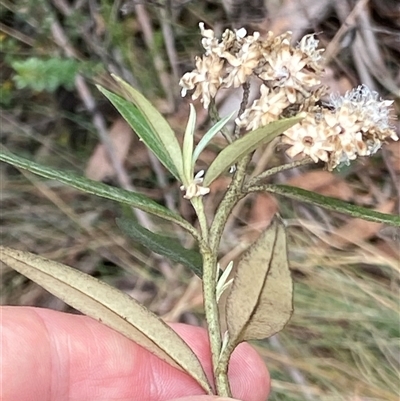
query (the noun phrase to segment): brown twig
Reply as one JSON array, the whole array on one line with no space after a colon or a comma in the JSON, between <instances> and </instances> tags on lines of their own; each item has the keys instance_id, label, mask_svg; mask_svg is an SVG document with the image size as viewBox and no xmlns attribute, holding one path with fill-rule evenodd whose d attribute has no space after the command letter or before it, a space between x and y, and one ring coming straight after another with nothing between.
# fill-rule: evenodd
<instances>
[{"instance_id":1,"label":"brown twig","mask_svg":"<svg viewBox=\"0 0 400 401\"><path fill-rule=\"evenodd\" d=\"M246 108L248 103L250 91L250 84L249 82L245 82L242 86L243 90L243 94L242 99L238 113L238 118L242 115ZM234 136L235 138L239 138L240 134L240 128L235 121Z\"/></svg>"},{"instance_id":2,"label":"brown twig","mask_svg":"<svg viewBox=\"0 0 400 401\"><path fill-rule=\"evenodd\" d=\"M172 111L175 107L175 102L173 94L173 91L171 91L172 84L169 76L166 71L165 63L161 56L156 51L155 47L153 31L151 22L149 16L145 7L143 4L135 4L134 8L137 16L137 20L141 27L143 33L143 37L146 45L148 49L152 52L154 66L159 76L159 79L168 102L171 106Z\"/></svg>"}]
</instances>

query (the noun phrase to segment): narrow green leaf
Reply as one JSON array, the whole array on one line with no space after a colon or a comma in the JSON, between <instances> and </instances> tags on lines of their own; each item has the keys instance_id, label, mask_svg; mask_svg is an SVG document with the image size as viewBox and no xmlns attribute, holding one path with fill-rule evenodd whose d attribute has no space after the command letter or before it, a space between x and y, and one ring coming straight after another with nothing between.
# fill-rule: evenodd
<instances>
[{"instance_id":1,"label":"narrow green leaf","mask_svg":"<svg viewBox=\"0 0 400 401\"><path fill-rule=\"evenodd\" d=\"M269 143L276 137L303 119L304 117L299 115L291 118L275 121L261 128L246 134L241 138L230 144L219 153L207 170L205 176L203 184L206 187L210 185L213 181L231 166L246 155L252 152L260 146Z\"/></svg>"},{"instance_id":2,"label":"narrow green leaf","mask_svg":"<svg viewBox=\"0 0 400 401\"><path fill-rule=\"evenodd\" d=\"M181 178L185 187L188 187L193 180L194 174L194 164L192 161L192 157L194 142L194 136L196 120L196 112L194 106L190 103L190 113L185 132L184 136L183 147L183 163L184 177Z\"/></svg>"},{"instance_id":3,"label":"narrow green leaf","mask_svg":"<svg viewBox=\"0 0 400 401\"><path fill-rule=\"evenodd\" d=\"M158 110L139 92L126 82L119 77L112 74L113 77L120 86L123 91L124 95L126 94L129 100L133 101L133 102L141 112L147 121L152 130L157 136L160 141L163 145L173 162L180 177L183 177L182 152L175 134L169 124Z\"/></svg>"},{"instance_id":4,"label":"narrow green leaf","mask_svg":"<svg viewBox=\"0 0 400 401\"><path fill-rule=\"evenodd\" d=\"M359 218L370 221L388 224L394 226L400 227L400 216L378 212L364 207L359 206L337 199L299 188L285 185L267 185L259 187L265 191L284 196L295 200L313 204L323 208L329 210L346 214L356 218ZM251 192L255 192L252 189ZM257 189L256 192L260 192Z\"/></svg>"},{"instance_id":5,"label":"narrow green leaf","mask_svg":"<svg viewBox=\"0 0 400 401\"><path fill-rule=\"evenodd\" d=\"M58 170L38 164L27 159L20 157L8 152L0 153L0 160L20 168L25 169L31 172L46 178L53 179L88 193L129 205L177 224L184 228L193 234L193 227L179 215L164 207L144 195L108 185L79 176L69 172Z\"/></svg>"},{"instance_id":6,"label":"narrow green leaf","mask_svg":"<svg viewBox=\"0 0 400 401\"><path fill-rule=\"evenodd\" d=\"M242 341L267 338L282 330L289 320L293 311L293 285L289 268L286 244L286 236L284 224L276 217L269 228L265 230L256 241L244 254L239 262L232 286L226 305L226 315L229 337L228 348L232 349Z\"/></svg>"},{"instance_id":7,"label":"narrow green leaf","mask_svg":"<svg viewBox=\"0 0 400 401\"><path fill-rule=\"evenodd\" d=\"M193 154L193 163L194 165L199 156L204 149L212 139L229 121L236 112L237 111L230 113L230 115L223 118L210 128L197 145Z\"/></svg>"},{"instance_id":8,"label":"narrow green leaf","mask_svg":"<svg viewBox=\"0 0 400 401\"><path fill-rule=\"evenodd\" d=\"M189 268L198 276L202 279L202 257L197 251L185 249L178 241L152 232L143 227L135 221L133 219L117 218L116 221L121 230L134 240L143 245L150 250L158 254L169 258L171 261L185 265Z\"/></svg>"},{"instance_id":9,"label":"narrow green leaf","mask_svg":"<svg viewBox=\"0 0 400 401\"><path fill-rule=\"evenodd\" d=\"M195 379L208 394L212 394L211 388L199 360L186 343L162 320L127 294L120 291L97 279L70 267L33 254L0 246L0 260L38 284L51 293L85 314L99 321L137 343L171 365L187 373Z\"/></svg>"},{"instance_id":10,"label":"narrow green leaf","mask_svg":"<svg viewBox=\"0 0 400 401\"><path fill-rule=\"evenodd\" d=\"M107 98L110 101L140 138L146 145L156 156L165 167L181 182L181 177L180 177L174 161L170 156L163 144L153 130L136 106L129 101L99 86L97 87Z\"/></svg>"}]
</instances>

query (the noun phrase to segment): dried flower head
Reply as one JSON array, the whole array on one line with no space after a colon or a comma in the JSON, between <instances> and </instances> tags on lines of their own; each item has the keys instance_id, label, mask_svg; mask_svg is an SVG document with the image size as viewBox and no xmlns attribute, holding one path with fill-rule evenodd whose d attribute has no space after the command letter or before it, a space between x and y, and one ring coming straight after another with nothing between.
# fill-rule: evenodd
<instances>
[{"instance_id":1,"label":"dried flower head","mask_svg":"<svg viewBox=\"0 0 400 401\"><path fill-rule=\"evenodd\" d=\"M240 127L245 127L247 131L250 131L266 125L271 122L279 119L285 109L290 104L285 93L282 91L276 90L272 90L265 85L261 85L260 90L261 95L260 98L255 100L251 106L244 111L240 117L235 120L236 124Z\"/></svg>"},{"instance_id":2,"label":"dried flower head","mask_svg":"<svg viewBox=\"0 0 400 401\"><path fill-rule=\"evenodd\" d=\"M193 90L192 99L200 98L206 109L220 88L237 88L241 86L247 91L252 78L260 81L260 96L249 105L245 105L235 122L238 127L248 131L255 130L281 118L291 116L300 112L306 112L307 116L299 123L287 130L282 137L282 142L291 146L285 151L290 157L308 156L315 162L324 161L330 171L342 163L348 163L360 156L368 156L374 154L388 138L398 141L398 137L390 123L390 111L393 101L382 100L377 93L362 85L348 92L343 96L331 95L329 104L320 106L322 96L326 94L326 87L322 86L320 78L323 71L323 49L318 49L319 41L312 35L305 35L296 46L291 45L292 35L290 31L275 37L271 31L262 38L258 31L248 36L245 29L233 30L226 29L220 40L216 38L213 30L205 28L204 23L199 23L205 54L200 58L196 58L196 69L185 74L180 81L183 97L189 90ZM185 197L189 198L207 193L208 189L201 186L202 178L196 176L192 184L187 188Z\"/></svg>"},{"instance_id":3,"label":"dried flower head","mask_svg":"<svg viewBox=\"0 0 400 401\"><path fill-rule=\"evenodd\" d=\"M279 49L274 54L270 56L268 61L258 75L262 80L267 81L274 87L279 87L286 95L290 103L295 103L297 99L296 93L299 93L307 97L311 94L310 92L313 87L322 83L314 70L309 67L309 59L308 55L299 49L295 49L287 43L283 43Z\"/></svg>"},{"instance_id":4,"label":"dried flower head","mask_svg":"<svg viewBox=\"0 0 400 401\"><path fill-rule=\"evenodd\" d=\"M223 85L227 88L232 87L236 88L242 85L248 81L249 77L253 74L254 70L259 64L261 53L259 44L256 42L249 42L244 44L240 50L235 55L225 51L221 56L227 60L226 69L226 75L223 80Z\"/></svg>"},{"instance_id":5,"label":"dried flower head","mask_svg":"<svg viewBox=\"0 0 400 401\"><path fill-rule=\"evenodd\" d=\"M293 158L298 155L308 156L312 158L314 162L318 162L320 160L328 162L330 153L334 151L335 147L330 138L334 133L325 121L321 116L321 112L319 110L308 114L306 118L291 128L284 132L284 136L281 138L283 143L291 145L291 147L286 151L287 155Z\"/></svg>"},{"instance_id":6,"label":"dried flower head","mask_svg":"<svg viewBox=\"0 0 400 401\"><path fill-rule=\"evenodd\" d=\"M315 71L321 71L321 73L323 69L322 60L323 62L322 55L325 49L318 49L319 40L315 39L314 34L308 34L303 37L300 41L297 47L299 49L306 55L307 55L309 59L307 63L308 67L313 69Z\"/></svg>"},{"instance_id":7,"label":"dried flower head","mask_svg":"<svg viewBox=\"0 0 400 401\"><path fill-rule=\"evenodd\" d=\"M187 90L195 89L195 91L192 95L193 101L199 97L200 97L205 109L208 108L211 98L214 98L222 82L221 73L223 66L223 60L214 54L209 54L211 55L196 58L196 69L191 72L186 73L180 80L180 85L183 87L181 92L182 96L186 95Z\"/></svg>"},{"instance_id":8,"label":"dried flower head","mask_svg":"<svg viewBox=\"0 0 400 401\"><path fill-rule=\"evenodd\" d=\"M214 98L219 88L236 88L249 83L252 76L276 93L281 92L287 99L290 104L300 103L314 94L320 84L319 74L322 70L321 55L322 49L317 50L318 41L314 39L313 35L308 35L302 39L297 47L290 45L291 33L287 32L276 37L270 31L263 39L258 31L249 36L244 28L234 31L227 29L220 39L216 38L213 30L205 28L204 23L199 23L200 30L203 37L201 42L206 54L196 60L196 69L185 74L180 81L182 88L182 96L185 96L188 90L193 90L192 99L200 98L205 108L209 106L211 99ZM263 120L269 122L269 118ZM261 97L265 97L261 92Z\"/></svg>"},{"instance_id":9,"label":"dried flower head","mask_svg":"<svg viewBox=\"0 0 400 401\"><path fill-rule=\"evenodd\" d=\"M318 111L310 113L308 117L285 132L282 141L292 146L286 152L291 157L301 154L310 156L316 163L320 160L326 162L329 170L333 169L343 162L347 164L359 156L370 156L376 152L387 138L398 140L398 137L390 123L390 106L394 102L380 99L378 93L370 90L367 86L362 85L341 96L331 96L331 102L326 107L318 109Z\"/></svg>"}]
</instances>

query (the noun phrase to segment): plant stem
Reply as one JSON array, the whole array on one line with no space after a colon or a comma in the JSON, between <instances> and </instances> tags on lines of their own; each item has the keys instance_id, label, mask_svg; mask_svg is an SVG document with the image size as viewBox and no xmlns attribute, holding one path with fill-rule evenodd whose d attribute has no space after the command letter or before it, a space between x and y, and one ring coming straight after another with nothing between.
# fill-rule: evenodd
<instances>
[{"instance_id":1,"label":"plant stem","mask_svg":"<svg viewBox=\"0 0 400 401\"><path fill-rule=\"evenodd\" d=\"M282 165L274 167L270 169L265 171L249 180L245 186L244 190L246 191L247 189L256 185L260 184L260 181L269 176L274 175L280 172L284 171L297 167L310 164L315 162L310 158L308 156L307 158L297 161Z\"/></svg>"},{"instance_id":2,"label":"plant stem","mask_svg":"<svg viewBox=\"0 0 400 401\"><path fill-rule=\"evenodd\" d=\"M208 237L205 237L206 229L205 231L206 224L202 200L196 202L201 202L202 206L193 203L199 218L199 222L203 235L203 239L209 246L205 246L204 242L200 242L200 248L203 258L203 285L204 305L209 337L212 359L215 382L217 395L231 397L231 392L227 373L229 357L221 363L220 359L221 353L221 332L218 305L216 297L218 250L225 225L232 210L237 203L244 195L242 188L246 173L246 169L251 159L252 154L246 156L238 162L236 172L228 189L216 212L215 217L211 225L210 229L207 233ZM220 120L218 112L216 108L214 100L212 100L209 109L210 118L214 124ZM230 144L233 139L225 127L221 132ZM249 88L244 86L245 99L242 103L243 108L247 103Z\"/></svg>"},{"instance_id":3,"label":"plant stem","mask_svg":"<svg viewBox=\"0 0 400 401\"><path fill-rule=\"evenodd\" d=\"M218 253L212 252L208 245L209 237L209 232L204 209L204 205L202 197L194 197L191 201L197 215L201 231L202 239L199 243L201 253L203 257L203 287L204 307L208 330L213 366L217 367L221 348L221 340L219 315L218 306L216 299L217 265L217 261ZM226 379L219 379L215 376L217 395L230 396L229 384Z\"/></svg>"},{"instance_id":4,"label":"plant stem","mask_svg":"<svg viewBox=\"0 0 400 401\"><path fill-rule=\"evenodd\" d=\"M210 237L209 241L211 254L215 259L213 263L217 263L216 257L223 231L228 218L237 202L244 197L248 191L258 189L256 184L264 178L282 171L302 165L309 164L313 160L307 159L276 167L266 171L255 177L248 183L243 186L248 164L253 156L250 154L243 158L237 165L237 170L229 188L226 193L218 208L213 222L210 229ZM212 322L216 331L216 324L218 324L218 347L211 347L213 356L214 375L217 388L217 394L223 396L231 396L228 378L228 369L230 357L235 347L233 344L227 345L227 348L221 349L219 322ZM211 316L214 313L218 313L217 305L212 302L216 312L210 312ZM215 287L213 292L208 295L212 297L213 302L215 299ZM216 273L212 275L212 283L215 283ZM211 331L209 328L210 338L211 342ZM206 281L204 277L203 281L205 286ZM214 358L216 354L219 358ZM224 392L228 389L228 393ZM204 295L206 298L206 291ZM211 321L213 316L210 317Z\"/></svg>"},{"instance_id":5,"label":"plant stem","mask_svg":"<svg viewBox=\"0 0 400 401\"><path fill-rule=\"evenodd\" d=\"M217 253L224 228L228 218L232 210L239 200L242 199L245 194L242 190L244 180L247 166L251 159L252 154L248 154L238 162L236 172L230 185L216 212L213 222L210 229L210 245L211 251Z\"/></svg>"},{"instance_id":6,"label":"plant stem","mask_svg":"<svg viewBox=\"0 0 400 401\"><path fill-rule=\"evenodd\" d=\"M238 115L239 119L245 110L248 102L250 91L250 83L245 82L242 86L243 90L243 96L239 110ZM236 139L240 137L240 128L235 122L234 135Z\"/></svg>"},{"instance_id":7,"label":"plant stem","mask_svg":"<svg viewBox=\"0 0 400 401\"><path fill-rule=\"evenodd\" d=\"M247 154L239 163L231 184L219 206L209 232L209 247L200 249L203 256L203 284L204 304L209 336L212 358L215 382L218 395L227 397L231 397L231 392L227 374L227 366L222 366L219 359L221 351L221 334L218 305L216 298L217 271L218 251L224 227L229 216L233 208L244 195L241 189L245 176L246 168L252 156Z\"/></svg>"},{"instance_id":8,"label":"plant stem","mask_svg":"<svg viewBox=\"0 0 400 401\"><path fill-rule=\"evenodd\" d=\"M220 355L217 368L217 374L223 376L223 377L227 377L228 371L229 361L232 354L237 344L234 344L228 341L225 348L222 349Z\"/></svg>"},{"instance_id":9,"label":"plant stem","mask_svg":"<svg viewBox=\"0 0 400 401\"><path fill-rule=\"evenodd\" d=\"M191 199L191 201L192 205L195 210L199 223L200 227L202 240L208 243L208 239L209 235L208 226L206 216L204 210L204 206L202 197L195 197Z\"/></svg>"},{"instance_id":10,"label":"plant stem","mask_svg":"<svg viewBox=\"0 0 400 401\"><path fill-rule=\"evenodd\" d=\"M216 371L218 365L221 348L221 337L219 316L218 305L216 299L216 293L217 255L209 249L206 251L202 250L203 258L203 284L204 306L210 344L215 381L217 394L221 396L231 396L229 385L226 378L221 377Z\"/></svg>"}]
</instances>

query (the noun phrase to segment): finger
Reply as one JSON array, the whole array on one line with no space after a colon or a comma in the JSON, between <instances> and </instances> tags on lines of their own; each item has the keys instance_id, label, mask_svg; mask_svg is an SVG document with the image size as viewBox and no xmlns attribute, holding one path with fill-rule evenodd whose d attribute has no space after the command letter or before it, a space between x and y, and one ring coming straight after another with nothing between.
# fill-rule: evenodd
<instances>
[{"instance_id":1,"label":"finger","mask_svg":"<svg viewBox=\"0 0 400 401\"><path fill-rule=\"evenodd\" d=\"M21 307L2 307L2 314L2 400L7 401L57 401L61 400L100 401L128 401L132 400L151 401L163 401L186 396L204 394L198 384L186 374L173 368L125 337L88 317L62 313L45 309ZM265 401L268 392L269 378L264 363L250 346L243 344L234 353L229 371L234 397L247 401ZM211 375L210 353L206 333L203 329L175 323L172 327L180 334L199 357L207 374Z\"/></svg>"}]
</instances>

